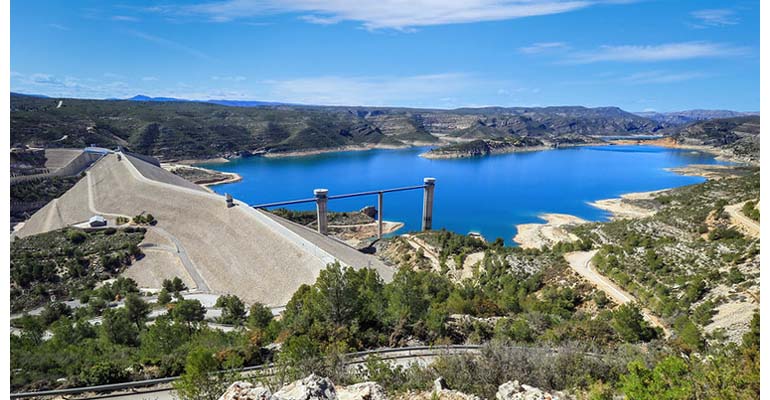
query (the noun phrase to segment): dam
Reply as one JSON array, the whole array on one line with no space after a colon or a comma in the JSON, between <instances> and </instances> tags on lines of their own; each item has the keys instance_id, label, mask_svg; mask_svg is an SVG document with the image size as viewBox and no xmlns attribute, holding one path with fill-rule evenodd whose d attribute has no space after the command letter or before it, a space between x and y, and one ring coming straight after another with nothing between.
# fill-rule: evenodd
<instances>
[{"instance_id":1,"label":"dam","mask_svg":"<svg viewBox=\"0 0 770 400\"><path fill-rule=\"evenodd\" d=\"M285 305L299 286L313 283L321 270L334 261L355 268L374 268L385 281L391 281L394 270L372 255L362 253L340 241L233 199L231 208L227 206L226 197L206 190L130 153L117 151L104 155L85 172L86 176L60 197L52 201L33 215L14 235L21 237L42 233L86 222L94 215L102 215L112 227L118 217L130 218L142 214L152 214L158 222L148 227L144 241L140 245L145 255L123 272L144 287L160 287L161 280L179 276L195 292L217 294L234 294L248 303L259 302L275 307Z\"/></svg>"}]
</instances>

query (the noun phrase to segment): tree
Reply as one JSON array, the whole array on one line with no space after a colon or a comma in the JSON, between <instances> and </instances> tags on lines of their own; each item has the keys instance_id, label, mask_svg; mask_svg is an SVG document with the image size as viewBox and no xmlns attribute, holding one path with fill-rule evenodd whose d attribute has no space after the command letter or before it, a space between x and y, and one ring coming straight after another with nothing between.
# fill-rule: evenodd
<instances>
[{"instance_id":1,"label":"tree","mask_svg":"<svg viewBox=\"0 0 770 400\"><path fill-rule=\"evenodd\" d=\"M195 323L203 321L206 311L205 307L197 300L181 300L176 303L171 313L174 320L186 323L190 327Z\"/></svg>"},{"instance_id":2,"label":"tree","mask_svg":"<svg viewBox=\"0 0 770 400\"><path fill-rule=\"evenodd\" d=\"M240 325L242 324L246 314L244 303L235 295L225 295L219 297L214 306L222 309L222 314L219 320L220 323L232 325Z\"/></svg>"},{"instance_id":3,"label":"tree","mask_svg":"<svg viewBox=\"0 0 770 400\"><path fill-rule=\"evenodd\" d=\"M173 291L177 293L183 291L188 290L188 288L181 279L177 276L176 276L172 279L171 284L172 282Z\"/></svg>"},{"instance_id":4,"label":"tree","mask_svg":"<svg viewBox=\"0 0 770 400\"><path fill-rule=\"evenodd\" d=\"M232 355L226 358L223 363L220 363L210 349L200 346L192 349L187 355L184 372L173 385L182 400L215 400L219 398L229 385L237 376L237 372L219 372L220 369L233 370L243 361Z\"/></svg>"},{"instance_id":5,"label":"tree","mask_svg":"<svg viewBox=\"0 0 770 400\"><path fill-rule=\"evenodd\" d=\"M273 320L273 316L272 312L269 308L262 304L257 302L250 307L248 321L249 326L256 328L263 329L267 328L268 324Z\"/></svg>"},{"instance_id":6,"label":"tree","mask_svg":"<svg viewBox=\"0 0 770 400\"><path fill-rule=\"evenodd\" d=\"M135 323L140 331L150 312L150 308L148 304L141 299L137 294L133 293L127 296L125 300L125 306L130 320Z\"/></svg>"},{"instance_id":7,"label":"tree","mask_svg":"<svg viewBox=\"0 0 770 400\"><path fill-rule=\"evenodd\" d=\"M698 327L685 315L683 315L674 322L674 328L677 334L676 340L685 351L690 352L702 349L704 345L704 340Z\"/></svg>"},{"instance_id":8,"label":"tree","mask_svg":"<svg viewBox=\"0 0 770 400\"><path fill-rule=\"evenodd\" d=\"M357 302L355 289L349 282L349 277L348 268L343 269L338 261L327 266L327 268L321 271L314 285L317 291L318 306L321 310L321 316L325 315L327 320L338 327L344 326L352 320L357 311Z\"/></svg>"},{"instance_id":9,"label":"tree","mask_svg":"<svg viewBox=\"0 0 770 400\"><path fill-rule=\"evenodd\" d=\"M167 292L175 294L188 289L182 280L177 276L170 280L165 278L162 283L162 288L166 290Z\"/></svg>"},{"instance_id":10,"label":"tree","mask_svg":"<svg viewBox=\"0 0 770 400\"><path fill-rule=\"evenodd\" d=\"M621 376L620 383L620 389L629 399L642 400L665 400L688 399L692 398L694 390L686 362L677 356L669 356L661 361L652 369L648 369L643 363L636 361L629 363L628 374Z\"/></svg>"},{"instance_id":11,"label":"tree","mask_svg":"<svg viewBox=\"0 0 770 400\"><path fill-rule=\"evenodd\" d=\"M47 326L58 320L64 316L68 316L72 315L72 309L67 305L63 303L59 302L54 302L47 305L42 311L41 316L43 323Z\"/></svg>"},{"instance_id":12,"label":"tree","mask_svg":"<svg viewBox=\"0 0 770 400\"><path fill-rule=\"evenodd\" d=\"M104 334L109 341L115 344L133 346L138 344L138 340L139 330L130 318L128 312L125 308L109 309L104 313L102 327Z\"/></svg>"},{"instance_id":13,"label":"tree","mask_svg":"<svg viewBox=\"0 0 770 400\"><path fill-rule=\"evenodd\" d=\"M637 304L623 304L613 311L611 325L622 341L630 342L648 341L652 339L656 336L656 332L649 325L644 319Z\"/></svg>"},{"instance_id":14,"label":"tree","mask_svg":"<svg viewBox=\"0 0 770 400\"><path fill-rule=\"evenodd\" d=\"M169 293L166 289L167 288L164 288L159 292L157 300L158 304L162 305L166 305L171 302L172 299L170 294Z\"/></svg>"}]
</instances>

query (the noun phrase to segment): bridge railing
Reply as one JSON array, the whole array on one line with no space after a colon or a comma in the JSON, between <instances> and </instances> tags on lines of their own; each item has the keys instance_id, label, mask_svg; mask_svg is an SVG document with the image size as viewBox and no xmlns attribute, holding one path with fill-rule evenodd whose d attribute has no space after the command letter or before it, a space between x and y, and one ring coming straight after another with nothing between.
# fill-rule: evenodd
<instances>
[{"instance_id":1,"label":"bridge railing","mask_svg":"<svg viewBox=\"0 0 770 400\"><path fill-rule=\"evenodd\" d=\"M383 218L384 194L398 192L423 189L423 199L422 230L425 231L432 229L432 220L434 196L436 178L426 177L421 185L369 191L336 195L329 195L328 189L320 188L314 190L312 198L301 199L268 203L251 206L256 209L265 209L275 207L308 203L316 203L317 221L317 228L318 232L324 235L328 234L328 201L356 197L377 195L378 199L377 212L378 219L377 226L378 238L382 238L383 232Z\"/></svg>"}]
</instances>

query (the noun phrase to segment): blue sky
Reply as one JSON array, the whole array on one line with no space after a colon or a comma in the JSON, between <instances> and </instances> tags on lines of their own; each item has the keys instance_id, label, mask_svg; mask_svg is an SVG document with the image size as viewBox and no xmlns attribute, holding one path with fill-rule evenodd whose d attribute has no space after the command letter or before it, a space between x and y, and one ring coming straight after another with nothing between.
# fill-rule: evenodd
<instances>
[{"instance_id":1,"label":"blue sky","mask_svg":"<svg viewBox=\"0 0 770 400\"><path fill-rule=\"evenodd\" d=\"M110 4L105 1L15 0L11 2L11 89L18 92L82 98L124 98L139 94L196 99L241 99L319 104L426 107L583 105L588 106L618 106L631 111L668 111L699 108L750 111L759 110L759 1L657 0L273 0L128 1Z\"/></svg>"}]
</instances>

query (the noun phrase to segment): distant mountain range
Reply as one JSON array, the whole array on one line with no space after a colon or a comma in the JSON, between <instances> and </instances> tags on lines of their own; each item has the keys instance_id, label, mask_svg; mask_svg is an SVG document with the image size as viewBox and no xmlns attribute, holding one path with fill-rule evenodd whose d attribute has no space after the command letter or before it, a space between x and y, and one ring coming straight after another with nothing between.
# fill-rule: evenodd
<instances>
[{"instance_id":1,"label":"distant mountain range","mask_svg":"<svg viewBox=\"0 0 770 400\"><path fill-rule=\"evenodd\" d=\"M66 99L46 98L11 93L11 143L41 146L66 147L80 147L92 144L109 147L123 145L138 153L152 155L165 160L228 157L259 153L279 153L359 147L441 144L482 139L505 139L530 138L545 142L590 142L592 136L671 134L678 125L627 112L617 107L590 108L577 106L541 107L494 107L447 110L379 107L311 106L264 102L216 100L202 102L160 97L136 96L130 99L100 100Z\"/></svg>"},{"instance_id":2,"label":"distant mountain range","mask_svg":"<svg viewBox=\"0 0 770 400\"><path fill-rule=\"evenodd\" d=\"M746 116L755 116L760 114L757 112L741 112L726 110L703 110L698 109L694 110L690 110L674 112L666 112L662 113L656 112L636 112L634 114L660 122L675 125L683 125L697 121L702 121L716 119L732 118Z\"/></svg>"},{"instance_id":3,"label":"distant mountain range","mask_svg":"<svg viewBox=\"0 0 770 400\"><path fill-rule=\"evenodd\" d=\"M257 107L264 106L287 105L290 103L254 101L238 100L194 100L165 97L151 97L140 94L124 100L136 101L155 102L199 102L236 107ZM111 100L119 100L117 99L108 99Z\"/></svg>"}]
</instances>

